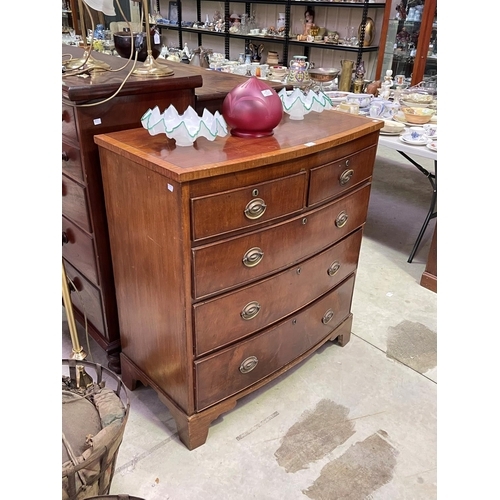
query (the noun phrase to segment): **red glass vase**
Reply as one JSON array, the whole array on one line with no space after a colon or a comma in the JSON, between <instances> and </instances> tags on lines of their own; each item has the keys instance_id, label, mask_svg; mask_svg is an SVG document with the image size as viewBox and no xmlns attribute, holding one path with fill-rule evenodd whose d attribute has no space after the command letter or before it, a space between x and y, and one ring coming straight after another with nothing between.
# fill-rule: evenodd
<instances>
[{"instance_id":1,"label":"red glass vase","mask_svg":"<svg viewBox=\"0 0 500 500\"><path fill-rule=\"evenodd\" d=\"M263 137L273 135L273 130L280 122L283 116L283 108L281 100L276 91L263 81L255 77L250 77L247 81L231 90L224 99L222 106L222 114L228 126L232 135L240 137Z\"/></svg>"}]
</instances>

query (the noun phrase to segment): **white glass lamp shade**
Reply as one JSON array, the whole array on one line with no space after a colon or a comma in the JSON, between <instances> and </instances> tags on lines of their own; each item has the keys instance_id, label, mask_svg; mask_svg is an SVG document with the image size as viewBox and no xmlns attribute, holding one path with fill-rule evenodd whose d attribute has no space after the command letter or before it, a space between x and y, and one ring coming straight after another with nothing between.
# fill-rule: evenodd
<instances>
[{"instance_id":1,"label":"white glass lamp shade","mask_svg":"<svg viewBox=\"0 0 500 500\"><path fill-rule=\"evenodd\" d=\"M153 109L148 110L141 119L141 124L151 135L155 135L165 133L168 138L175 139L177 146L192 146L194 141L199 137L205 137L208 141L213 141L217 136L222 137L226 136L228 132L226 123L222 115L217 110L214 115L205 108L201 118L190 105L182 115L179 115L175 107L171 105L161 114L157 106Z\"/></svg>"},{"instance_id":2,"label":"white glass lamp shade","mask_svg":"<svg viewBox=\"0 0 500 500\"><path fill-rule=\"evenodd\" d=\"M109 16L116 16L116 14L113 3L114 0L83 0L88 6L95 10L103 13Z\"/></svg>"},{"instance_id":3,"label":"white glass lamp shade","mask_svg":"<svg viewBox=\"0 0 500 500\"><path fill-rule=\"evenodd\" d=\"M302 120L305 114L307 114L312 111L319 112L332 109L332 103L329 97L321 91L317 92L310 90L305 94L298 88L296 88L290 92L283 88L278 94L282 102L284 111L286 113L294 120Z\"/></svg>"}]
</instances>

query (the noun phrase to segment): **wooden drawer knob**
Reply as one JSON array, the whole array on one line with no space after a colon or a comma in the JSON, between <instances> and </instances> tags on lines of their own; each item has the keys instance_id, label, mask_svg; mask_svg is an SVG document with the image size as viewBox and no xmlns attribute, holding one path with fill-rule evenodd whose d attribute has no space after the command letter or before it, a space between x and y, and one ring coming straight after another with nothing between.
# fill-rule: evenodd
<instances>
[{"instance_id":1,"label":"wooden drawer knob","mask_svg":"<svg viewBox=\"0 0 500 500\"><path fill-rule=\"evenodd\" d=\"M256 367L258 363L258 359L254 356L249 356L251 357L246 358L240 365L239 369L241 373L246 374L244 373L248 373L251 371Z\"/></svg>"},{"instance_id":2,"label":"wooden drawer knob","mask_svg":"<svg viewBox=\"0 0 500 500\"><path fill-rule=\"evenodd\" d=\"M243 260L243 264L247 267L253 267L260 263L264 255L263 250L258 247L253 247L246 252L242 260Z\"/></svg>"},{"instance_id":3,"label":"wooden drawer knob","mask_svg":"<svg viewBox=\"0 0 500 500\"><path fill-rule=\"evenodd\" d=\"M62 161L67 161L65 162L69 161L69 156L66 151L62 151Z\"/></svg>"},{"instance_id":4,"label":"wooden drawer knob","mask_svg":"<svg viewBox=\"0 0 500 500\"><path fill-rule=\"evenodd\" d=\"M245 215L248 219L254 220L260 218L265 212L267 207L264 201L260 198L255 198L248 203L244 211Z\"/></svg>"},{"instance_id":5,"label":"wooden drawer knob","mask_svg":"<svg viewBox=\"0 0 500 500\"><path fill-rule=\"evenodd\" d=\"M240 314L240 315L243 320L250 320L254 318L259 314L261 307L261 306L257 301L253 301L245 305Z\"/></svg>"}]
</instances>

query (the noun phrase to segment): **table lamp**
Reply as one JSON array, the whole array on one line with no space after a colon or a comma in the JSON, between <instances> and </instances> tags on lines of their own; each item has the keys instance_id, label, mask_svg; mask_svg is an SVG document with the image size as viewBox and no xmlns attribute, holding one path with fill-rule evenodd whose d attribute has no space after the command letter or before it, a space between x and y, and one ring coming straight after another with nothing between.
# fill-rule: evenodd
<instances>
[{"instance_id":1,"label":"table lamp","mask_svg":"<svg viewBox=\"0 0 500 500\"><path fill-rule=\"evenodd\" d=\"M84 5L92 20L92 17L89 8L90 7L109 16L117 16L113 4L113 0L78 0L79 9L81 21L84 44L84 53L82 57L78 59L71 60L64 65L68 69L78 69L85 66L87 70L106 71L110 69L110 65L102 61L98 60L91 56L92 45L88 45L87 40L83 6Z\"/></svg>"},{"instance_id":2,"label":"table lamp","mask_svg":"<svg viewBox=\"0 0 500 500\"><path fill-rule=\"evenodd\" d=\"M174 71L165 64L159 64L152 55L151 38L150 34L149 11L148 4L149 0L143 0L143 6L146 30L147 56L142 66L133 70L132 74L136 76L147 77L159 77L170 76L174 74ZM100 0L92 0L96 2Z\"/></svg>"}]
</instances>

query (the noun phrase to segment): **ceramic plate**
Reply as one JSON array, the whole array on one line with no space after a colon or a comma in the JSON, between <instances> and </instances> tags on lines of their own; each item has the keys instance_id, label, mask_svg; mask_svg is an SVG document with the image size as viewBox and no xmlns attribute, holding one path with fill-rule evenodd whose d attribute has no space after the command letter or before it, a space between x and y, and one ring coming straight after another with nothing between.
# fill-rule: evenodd
<instances>
[{"instance_id":1,"label":"ceramic plate","mask_svg":"<svg viewBox=\"0 0 500 500\"><path fill-rule=\"evenodd\" d=\"M437 141L433 141L426 144L427 148L433 151L437 152Z\"/></svg>"},{"instance_id":2,"label":"ceramic plate","mask_svg":"<svg viewBox=\"0 0 500 500\"><path fill-rule=\"evenodd\" d=\"M397 131L391 132L383 131L381 128L380 133L381 135L392 136L399 136L401 133L401 131Z\"/></svg>"},{"instance_id":3,"label":"ceramic plate","mask_svg":"<svg viewBox=\"0 0 500 500\"><path fill-rule=\"evenodd\" d=\"M426 144L428 140L426 136L421 136L421 138L417 140L415 140L411 138L411 134L408 133L400 136L400 140L405 143L412 145L424 145Z\"/></svg>"}]
</instances>

